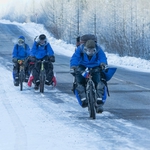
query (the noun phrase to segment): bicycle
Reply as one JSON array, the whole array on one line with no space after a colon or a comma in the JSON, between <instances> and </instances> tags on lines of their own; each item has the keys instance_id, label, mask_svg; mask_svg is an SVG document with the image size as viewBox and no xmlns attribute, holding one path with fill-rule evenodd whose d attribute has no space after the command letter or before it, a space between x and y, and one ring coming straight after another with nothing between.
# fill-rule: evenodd
<instances>
[{"instance_id":1,"label":"bicycle","mask_svg":"<svg viewBox=\"0 0 150 150\"><path fill-rule=\"evenodd\" d=\"M44 65L47 63L50 63L46 60L37 60L36 62L32 62L29 64L33 65L35 64L36 66L37 64L40 65L39 78L39 82L40 92L43 93L44 93L44 86L45 84L48 85L52 85L54 88L56 85L56 77L55 73L54 75L51 82L49 83L51 84L46 84L45 81L46 83L46 75L47 77L45 67ZM27 83L30 88L32 85L33 82L35 84L33 73L34 66L33 67L30 71L30 75L29 78L28 83Z\"/></svg>"},{"instance_id":2,"label":"bicycle","mask_svg":"<svg viewBox=\"0 0 150 150\"><path fill-rule=\"evenodd\" d=\"M20 91L24 90L23 89L23 83L25 80L25 71L24 64L24 60L18 60L19 68L19 77Z\"/></svg>"},{"instance_id":3,"label":"bicycle","mask_svg":"<svg viewBox=\"0 0 150 150\"><path fill-rule=\"evenodd\" d=\"M75 94L78 101L81 106L82 106L82 103L79 97L78 91L76 90L77 84L75 76L77 74L82 74L82 76L86 78L85 90L86 94L86 98L88 101L88 110L91 118L96 119L96 108L99 107L96 100L97 100L97 97L95 85L92 79L92 73L95 72L100 72L101 76L101 80L104 84L105 85L103 97L102 95L102 101L104 104L107 98L107 95L110 96L109 94L108 85L107 87L107 82L112 78L115 73L117 69L118 68L105 66L105 68L100 67L98 68L87 68L83 71L79 71L79 73L77 68L73 69L70 70L70 73L74 76L73 81L73 86L72 90L74 94ZM97 113L99 113L98 111Z\"/></svg>"},{"instance_id":4,"label":"bicycle","mask_svg":"<svg viewBox=\"0 0 150 150\"><path fill-rule=\"evenodd\" d=\"M95 85L92 79L92 75L91 75L93 70L92 68L88 69L90 68L86 68L84 72L83 71L82 76L86 78L86 83L85 88L86 96L88 103L88 108L89 114L92 119L96 119L96 109L97 105L96 98L97 100L96 95L96 90Z\"/></svg>"},{"instance_id":5,"label":"bicycle","mask_svg":"<svg viewBox=\"0 0 150 150\"><path fill-rule=\"evenodd\" d=\"M92 79L92 75L93 71L98 71L99 73L100 69L97 70L96 68L96 70L91 68L87 68L83 71L85 72L80 72L85 79L86 77L86 81L85 88L86 98L88 102L88 109L90 117L90 118L95 119L96 119L96 112L97 102L96 100L97 98L95 84ZM78 91L75 90L76 86L76 80L74 77L73 88L74 93L78 95L76 92ZM74 75L77 74L75 73L77 72L74 72L70 74Z\"/></svg>"}]
</instances>

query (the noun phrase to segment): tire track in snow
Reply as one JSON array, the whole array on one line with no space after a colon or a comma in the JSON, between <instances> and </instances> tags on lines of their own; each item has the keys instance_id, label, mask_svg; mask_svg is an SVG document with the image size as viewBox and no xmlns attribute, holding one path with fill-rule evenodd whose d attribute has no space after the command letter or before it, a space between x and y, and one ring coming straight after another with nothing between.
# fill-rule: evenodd
<instances>
[{"instance_id":1,"label":"tire track in snow","mask_svg":"<svg viewBox=\"0 0 150 150\"><path fill-rule=\"evenodd\" d=\"M54 93L54 97L62 99L62 101L64 101L61 106L59 104L59 108L56 112L55 109L56 109L53 105L56 103L52 104L53 102L54 101L43 99L42 98L37 102L39 105L39 107L48 112L51 113L59 119L66 124L71 124L79 128L80 128L84 129L81 131L90 133L94 132L97 135L98 139L97 138L96 142L98 146L102 146L101 142L105 143L110 147L114 147L114 149L119 150L123 147L126 149L143 150L150 146L149 141L150 141L149 134L150 136L150 131L144 128L136 126L128 121L117 117L110 113L106 111L101 114L97 114L97 119L95 120L90 120L87 110L83 111L79 109L77 105L73 102L73 98L68 95L69 94L59 93ZM68 99L72 99L72 101L68 101ZM144 130L146 133L142 134Z\"/></svg>"},{"instance_id":2,"label":"tire track in snow","mask_svg":"<svg viewBox=\"0 0 150 150\"><path fill-rule=\"evenodd\" d=\"M1 75L0 73L0 78L3 79L1 86L4 86L2 87L4 91L3 90L3 94L6 96L4 97L6 98L2 99L2 102L9 115L10 118L15 129L15 133L16 135L14 149L17 150L27 150L27 141L26 132L23 125L15 111L11 105L10 101L9 100L11 96L7 93L13 93L13 88L10 88L10 85L4 84L7 83L9 79L11 82L11 79L6 76L6 74L2 73L7 71L5 70L4 72L4 70L0 65L0 69ZM7 90L10 89L9 91Z\"/></svg>"}]
</instances>

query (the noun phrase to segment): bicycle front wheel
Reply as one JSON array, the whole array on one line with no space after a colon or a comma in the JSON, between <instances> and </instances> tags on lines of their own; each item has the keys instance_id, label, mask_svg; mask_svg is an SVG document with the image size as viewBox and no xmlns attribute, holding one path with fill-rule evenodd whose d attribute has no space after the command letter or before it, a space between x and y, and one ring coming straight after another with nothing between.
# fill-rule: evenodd
<instances>
[{"instance_id":1,"label":"bicycle front wheel","mask_svg":"<svg viewBox=\"0 0 150 150\"><path fill-rule=\"evenodd\" d=\"M24 90L23 89L23 84L24 78L25 76L23 71L21 71L19 77L20 87L20 91Z\"/></svg>"},{"instance_id":2,"label":"bicycle front wheel","mask_svg":"<svg viewBox=\"0 0 150 150\"><path fill-rule=\"evenodd\" d=\"M44 93L44 89L45 79L45 73L43 71L40 76L40 92L43 93Z\"/></svg>"},{"instance_id":3,"label":"bicycle front wheel","mask_svg":"<svg viewBox=\"0 0 150 150\"><path fill-rule=\"evenodd\" d=\"M94 103L95 103L94 99L93 90L92 86L90 86L90 90L88 96L89 100L88 101L88 107L90 116L92 119L96 119L96 112Z\"/></svg>"}]
</instances>

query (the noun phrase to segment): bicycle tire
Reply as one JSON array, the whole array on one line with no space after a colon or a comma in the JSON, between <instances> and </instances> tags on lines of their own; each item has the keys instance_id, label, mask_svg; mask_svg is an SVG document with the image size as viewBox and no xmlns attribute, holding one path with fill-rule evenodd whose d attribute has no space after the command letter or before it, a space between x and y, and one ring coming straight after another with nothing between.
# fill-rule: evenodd
<instances>
[{"instance_id":1,"label":"bicycle tire","mask_svg":"<svg viewBox=\"0 0 150 150\"><path fill-rule=\"evenodd\" d=\"M23 71L21 71L19 77L20 87L20 91L24 90L23 89L24 74Z\"/></svg>"},{"instance_id":2,"label":"bicycle tire","mask_svg":"<svg viewBox=\"0 0 150 150\"><path fill-rule=\"evenodd\" d=\"M44 93L44 89L45 79L45 72L41 72L40 77L40 92L43 93Z\"/></svg>"},{"instance_id":3,"label":"bicycle tire","mask_svg":"<svg viewBox=\"0 0 150 150\"><path fill-rule=\"evenodd\" d=\"M89 94L88 98L89 96L89 100L88 104L89 110L90 118L95 119L96 119L96 112L94 102L95 104L94 99L93 92L93 88L91 85L89 91L90 89Z\"/></svg>"}]
</instances>

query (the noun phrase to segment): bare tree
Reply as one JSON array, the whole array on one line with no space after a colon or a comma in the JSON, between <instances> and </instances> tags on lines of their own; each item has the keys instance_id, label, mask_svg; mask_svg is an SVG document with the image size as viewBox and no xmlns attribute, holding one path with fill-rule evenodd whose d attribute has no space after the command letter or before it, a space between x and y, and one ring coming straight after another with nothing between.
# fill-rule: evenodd
<instances>
[{"instance_id":1,"label":"bare tree","mask_svg":"<svg viewBox=\"0 0 150 150\"><path fill-rule=\"evenodd\" d=\"M106 51L113 53L119 54L121 56L134 56L143 58L148 59L150 58L150 36L149 32L150 28L150 0L87 0L36 0L38 1L33 0L27 3L23 4L24 8L23 6L20 10L19 5L15 5L15 0L14 0L8 8L3 14L3 18L13 21L23 22L27 20L36 22L44 24L45 26L56 38L65 40L69 43L74 43L76 37L83 34L89 33L97 35L99 43L104 47Z\"/></svg>"}]
</instances>

